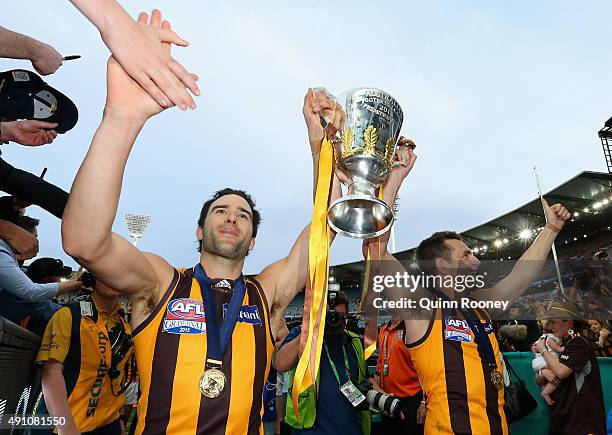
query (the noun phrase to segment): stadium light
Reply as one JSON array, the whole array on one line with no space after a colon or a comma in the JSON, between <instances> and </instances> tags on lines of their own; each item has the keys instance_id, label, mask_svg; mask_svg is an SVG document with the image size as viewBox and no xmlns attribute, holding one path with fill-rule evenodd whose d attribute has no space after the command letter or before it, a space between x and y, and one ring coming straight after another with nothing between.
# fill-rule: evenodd
<instances>
[{"instance_id":1,"label":"stadium light","mask_svg":"<svg viewBox=\"0 0 612 435\"><path fill-rule=\"evenodd\" d=\"M488 248L488 246L487 245L483 245L482 248L482 249L486 251Z\"/></svg>"},{"instance_id":2,"label":"stadium light","mask_svg":"<svg viewBox=\"0 0 612 435\"><path fill-rule=\"evenodd\" d=\"M137 247L138 238L142 237L148 226L151 220L151 216L137 213L125 213L125 219L128 227L128 231L129 235L133 238L132 244Z\"/></svg>"},{"instance_id":3,"label":"stadium light","mask_svg":"<svg viewBox=\"0 0 612 435\"><path fill-rule=\"evenodd\" d=\"M497 248L501 247L503 243L501 240L495 240L494 242L494 246Z\"/></svg>"},{"instance_id":4,"label":"stadium light","mask_svg":"<svg viewBox=\"0 0 612 435\"><path fill-rule=\"evenodd\" d=\"M579 212L574 212L573 216L574 214L574 217L578 217L579 216Z\"/></svg>"},{"instance_id":5,"label":"stadium light","mask_svg":"<svg viewBox=\"0 0 612 435\"><path fill-rule=\"evenodd\" d=\"M509 242L510 241L506 238L504 238L503 241L504 244L508 244Z\"/></svg>"},{"instance_id":6,"label":"stadium light","mask_svg":"<svg viewBox=\"0 0 612 435\"><path fill-rule=\"evenodd\" d=\"M583 210L583 212L588 213L589 212L589 208L587 207L586 206Z\"/></svg>"},{"instance_id":7,"label":"stadium light","mask_svg":"<svg viewBox=\"0 0 612 435\"><path fill-rule=\"evenodd\" d=\"M597 209L601 208L603 204L600 202L596 202L592 205L593 209Z\"/></svg>"},{"instance_id":8,"label":"stadium light","mask_svg":"<svg viewBox=\"0 0 612 435\"><path fill-rule=\"evenodd\" d=\"M532 237L532 233L531 230L528 229L524 229L520 231L519 236L520 238L524 240L528 240Z\"/></svg>"}]
</instances>

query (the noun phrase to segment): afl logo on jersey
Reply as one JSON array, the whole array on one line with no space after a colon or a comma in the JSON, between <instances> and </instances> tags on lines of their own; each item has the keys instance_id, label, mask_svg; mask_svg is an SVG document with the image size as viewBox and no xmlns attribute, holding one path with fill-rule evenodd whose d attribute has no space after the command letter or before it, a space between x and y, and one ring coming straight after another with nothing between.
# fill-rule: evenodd
<instances>
[{"instance_id":1,"label":"afl logo on jersey","mask_svg":"<svg viewBox=\"0 0 612 435\"><path fill-rule=\"evenodd\" d=\"M182 298L172 300L168 303L166 316L163 323L163 331L176 334L200 334L206 332L206 327L205 314L203 302L195 299Z\"/></svg>"},{"instance_id":2,"label":"afl logo on jersey","mask_svg":"<svg viewBox=\"0 0 612 435\"><path fill-rule=\"evenodd\" d=\"M471 342L472 340L471 330L467 322L461 319L455 318L456 317L446 316L445 321L444 338L450 340L456 341Z\"/></svg>"}]
</instances>

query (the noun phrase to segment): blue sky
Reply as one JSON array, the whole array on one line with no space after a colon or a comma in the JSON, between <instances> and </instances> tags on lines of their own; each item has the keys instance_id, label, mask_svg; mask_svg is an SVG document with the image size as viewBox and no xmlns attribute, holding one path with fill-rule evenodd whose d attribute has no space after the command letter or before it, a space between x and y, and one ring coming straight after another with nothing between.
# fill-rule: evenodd
<instances>
[{"instance_id":1,"label":"blue sky","mask_svg":"<svg viewBox=\"0 0 612 435\"><path fill-rule=\"evenodd\" d=\"M396 224L397 250L409 248L433 232L442 229L465 230L534 198L536 190L531 168L537 164L544 189L552 188L582 170L606 170L597 131L610 116L609 82L612 60L608 57L612 3L604 1L531 1L335 2L201 2L191 1L153 2L122 1L131 14L158 6L180 34L191 42L190 48L175 50L175 57L200 76L201 95L196 112L168 111L150 121L139 137L128 164L115 230L123 235L128 232L122 215L127 211L152 214L152 222L139 247L158 253L177 266L191 266L196 262L195 223L202 204L213 191L228 186L246 189L254 196L264 217L254 253L248 257L245 272L254 273L286 254L311 213L311 162L301 110L303 96L308 86L325 86L336 94L357 86L373 86L387 91L401 103L405 116L403 133L416 139L418 162L401 190L400 215ZM52 144L32 150L12 144L3 146L3 157L15 165L38 174L47 165L47 179L68 190L101 117L105 94L105 61L108 54L96 31L68 1L17 3L3 12L3 26L50 43L65 55L82 54L82 60L69 62L45 80L71 97L81 110L78 126ZM74 265L61 249L59 220L32 206L27 213L43 220L39 229L42 256L58 257ZM331 252L332 265L360 258L360 242L339 237ZM32 67L25 61L0 60L1 70Z\"/></svg>"}]
</instances>

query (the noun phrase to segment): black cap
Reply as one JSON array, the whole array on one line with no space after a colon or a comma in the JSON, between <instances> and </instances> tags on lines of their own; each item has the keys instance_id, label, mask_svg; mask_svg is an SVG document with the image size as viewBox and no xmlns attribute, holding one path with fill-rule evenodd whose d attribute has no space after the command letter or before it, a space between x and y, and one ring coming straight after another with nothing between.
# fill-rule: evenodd
<instances>
[{"instance_id":1,"label":"black cap","mask_svg":"<svg viewBox=\"0 0 612 435\"><path fill-rule=\"evenodd\" d=\"M26 273L31 280L38 283L46 278L53 277L68 277L72 274L72 270L69 266L64 266L62 261L60 259L48 258L39 258L29 265Z\"/></svg>"},{"instance_id":2,"label":"black cap","mask_svg":"<svg viewBox=\"0 0 612 435\"><path fill-rule=\"evenodd\" d=\"M11 70L0 73L0 117L9 120L26 119L44 121L58 124L56 131L64 134L76 125L78 118L78 110L74 103L66 96L43 81L36 73L25 70Z\"/></svg>"}]
</instances>

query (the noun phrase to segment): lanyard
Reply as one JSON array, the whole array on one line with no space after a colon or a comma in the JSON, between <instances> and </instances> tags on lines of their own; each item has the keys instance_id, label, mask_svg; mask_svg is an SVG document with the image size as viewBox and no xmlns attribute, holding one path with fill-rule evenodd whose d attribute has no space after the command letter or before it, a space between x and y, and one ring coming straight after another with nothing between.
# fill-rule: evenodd
<instances>
[{"instance_id":1,"label":"lanyard","mask_svg":"<svg viewBox=\"0 0 612 435\"><path fill-rule=\"evenodd\" d=\"M246 286L242 273L236 282L235 287L220 327L216 317L216 311L214 301L214 294L211 288L210 280L199 262L194 268L194 276L200 285L203 301L206 319L207 339L207 354L206 367L219 367L222 365L223 355L229 343L241 309L243 300L246 292Z\"/></svg>"},{"instance_id":2,"label":"lanyard","mask_svg":"<svg viewBox=\"0 0 612 435\"><path fill-rule=\"evenodd\" d=\"M339 376L335 365L331 358L326 342L323 343L325 350L326 354L334 374L337 380L339 386L343 385L340 382ZM340 346L342 347L344 363L346 371L347 378L350 382L350 371L348 359L345 347L344 345Z\"/></svg>"},{"instance_id":3,"label":"lanyard","mask_svg":"<svg viewBox=\"0 0 612 435\"><path fill-rule=\"evenodd\" d=\"M486 331L485 327L471 308L464 310L459 309L474 334L477 347L482 350L490 368L496 370L497 368L497 364L491 342L488 334ZM432 290L439 297L448 301L451 300L448 295L437 289Z\"/></svg>"}]
</instances>

